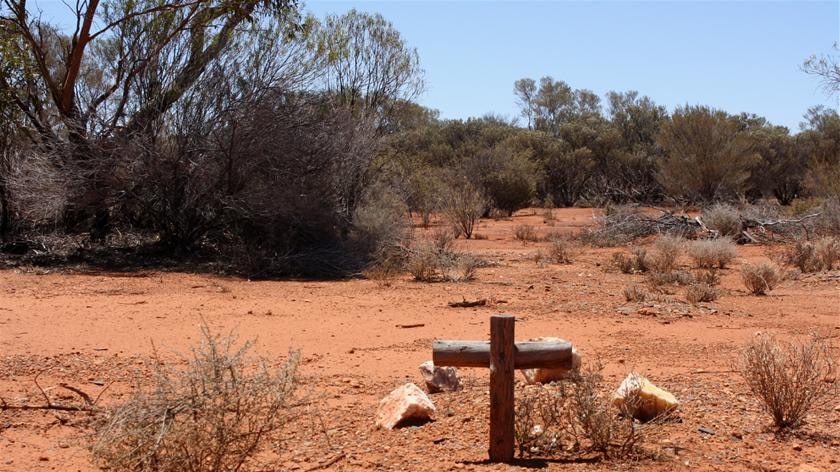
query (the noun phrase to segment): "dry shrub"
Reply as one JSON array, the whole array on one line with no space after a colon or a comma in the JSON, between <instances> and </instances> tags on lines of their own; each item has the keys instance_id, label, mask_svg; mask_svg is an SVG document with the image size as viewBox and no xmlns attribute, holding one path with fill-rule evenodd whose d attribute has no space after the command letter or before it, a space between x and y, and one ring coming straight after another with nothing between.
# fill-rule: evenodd
<instances>
[{"instance_id":1,"label":"dry shrub","mask_svg":"<svg viewBox=\"0 0 840 472\"><path fill-rule=\"evenodd\" d=\"M654 243L652 253L647 259L647 264L651 270L658 272L672 272L677 266L677 261L681 253L684 241L682 237L666 234L658 237Z\"/></svg>"},{"instance_id":2,"label":"dry shrub","mask_svg":"<svg viewBox=\"0 0 840 472\"><path fill-rule=\"evenodd\" d=\"M533 226L529 225L519 225L515 228L514 235L515 239L522 242L536 242L540 240Z\"/></svg>"},{"instance_id":3,"label":"dry shrub","mask_svg":"<svg viewBox=\"0 0 840 472\"><path fill-rule=\"evenodd\" d=\"M298 354L292 353L286 363L277 370L271 369L263 359L258 360L256 368L248 363L247 355L252 343L237 346L234 337L223 338L212 336L204 326L201 345L193 351L193 358L184 372L169 371L157 357L152 366L154 370L153 387L146 389L142 384L127 402L112 409L106 418L97 425L97 438L91 449L97 462L108 469L157 472L204 471L214 472L264 470L265 465L254 458L270 446L276 446L282 439L282 430L295 414Z\"/></svg>"},{"instance_id":4,"label":"dry shrub","mask_svg":"<svg viewBox=\"0 0 840 472\"><path fill-rule=\"evenodd\" d=\"M632 247L630 256L623 253L615 253L612 257L612 266L616 268L621 272L626 274L643 273L648 271L648 260L647 249L640 247Z\"/></svg>"},{"instance_id":5,"label":"dry shrub","mask_svg":"<svg viewBox=\"0 0 840 472\"><path fill-rule=\"evenodd\" d=\"M763 295L774 288L782 278L781 272L777 266L766 263L760 263L758 264L746 264L741 267L741 274L742 280L746 288L754 295Z\"/></svg>"},{"instance_id":6,"label":"dry shrub","mask_svg":"<svg viewBox=\"0 0 840 472\"><path fill-rule=\"evenodd\" d=\"M737 256L737 251L736 246L731 240L724 238L709 240L701 240L693 241L688 250L688 254L694 261L697 267L709 269L716 267L723 269Z\"/></svg>"},{"instance_id":7,"label":"dry shrub","mask_svg":"<svg viewBox=\"0 0 840 472\"><path fill-rule=\"evenodd\" d=\"M808 241L798 240L784 252L781 258L784 263L794 266L802 272L807 273L831 270L840 260L840 240L832 237L825 237L814 241Z\"/></svg>"},{"instance_id":8,"label":"dry shrub","mask_svg":"<svg viewBox=\"0 0 840 472\"><path fill-rule=\"evenodd\" d=\"M605 391L600 366L589 366L570 376L565 380L546 385L530 385L517 395L515 422L515 437L520 456L528 454L546 454L560 450L573 450L585 453L597 453L603 458L624 458L637 454L644 439L662 421L658 419L642 424L635 421L629 413L629 408L636 404L632 399L627 402L629 406L620 410L613 406L609 392Z\"/></svg>"},{"instance_id":9,"label":"dry shrub","mask_svg":"<svg viewBox=\"0 0 840 472\"><path fill-rule=\"evenodd\" d=\"M836 196L827 199L820 205L819 214L813 223L814 227L814 231L818 234L828 236L840 236L840 197Z\"/></svg>"},{"instance_id":10,"label":"dry shrub","mask_svg":"<svg viewBox=\"0 0 840 472\"><path fill-rule=\"evenodd\" d=\"M626 301L631 302L643 302L647 299L649 294L641 287L636 284L632 284L627 286L623 289L623 294Z\"/></svg>"},{"instance_id":11,"label":"dry shrub","mask_svg":"<svg viewBox=\"0 0 840 472\"><path fill-rule=\"evenodd\" d=\"M439 236L434 239L421 242L411 249L406 264L406 268L413 276L416 281L425 282L447 281L452 282L461 282L473 279L477 268L481 266L482 261L473 255L456 251L451 248L451 239Z\"/></svg>"},{"instance_id":12,"label":"dry shrub","mask_svg":"<svg viewBox=\"0 0 840 472\"><path fill-rule=\"evenodd\" d=\"M720 285L720 276L716 269L710 269L709 270L701 271L694 275L694 278L697 283L703 283L714 287Z\"/></svg>"},{"instance_id":13,"label":"dry shrub","mask_svg":"<svg viewBox=\"0 0 840 472\"><path fill-rule=\"evenodd\" d=\"M741 215L737 209L727 204L715 204L704 211L701 218L704 224L710 229L716 231L722 236L735 236L740 234L742 230Z\"/></svg>"},{"instance_id":14,"label":"dry shrub","mask_svg":"<svg viewBox=\"0 0 840 472\"><path fill-rule=\"evenodd\" d=\"M473 255L464 253L452 253L450 259L441 265L442 279L449 282L465 282L473 279L477 268L481 266L482 261Z\"/></svg>"},{"instance_id":15,"label":"dry shrub","mask_svg":"<svg viewBox=\"0 0 840 472\"><path fill-rule=\"evenodd\" d=\"M746 345L742 353L738 369L746 382L750 390L763 404L764 409L771 415L777 428L795 428L800 426L811 409L830 399L836 388L832 382L836 367L828 341L814 336L803 342L783 343L766 334L760 334L757 338Z\"/></svg>"},{"instance_id":16,"label":"dry shrub","mask_svg":"<svg viewBox=\"0 0 840 472\"><path fill-rule=\"evenodd\" d=\"M548 251L549 257L553 262L561 264L572 264L572 259L571 255L572 249L572 243L568 238L558 235L553 235L549 238L550 244Z\"/></svg>"},{"instance_id":17,"label":"dry shrub","mask_svg":"<svg viewBox=\"0 0 840 472\"><path fill-rule=\"evenodd\" d=\"M647 283L653 287L660 287L666 285L673 285L684 286L697 283L696 277L690 272L682 270L670 272L651 272L647 274L646 279Z\"/></svg>"},{"instance_id":18,"label":"dry shrub","mask_svg":"<svg viewBox=\"0 0 840 472\"><path fill-rule=\"evenodd\" d=\"M685 295L687 301L694 304L702 302L710 302L719 298L721 292L717 288L704 283L696 283L690 285L686 288Z\"/></svg>"}]
</instances>

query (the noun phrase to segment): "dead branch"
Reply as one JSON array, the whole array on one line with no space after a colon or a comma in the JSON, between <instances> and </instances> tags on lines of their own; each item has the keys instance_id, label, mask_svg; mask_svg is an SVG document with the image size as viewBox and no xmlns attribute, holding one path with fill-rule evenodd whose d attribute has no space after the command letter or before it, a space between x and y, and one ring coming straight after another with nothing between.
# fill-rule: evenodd
<instances>
[{"instance_id":1,"label":"dead branch","mask_svg":"<svg viewBox=\"0 0 840 472\"><path fill-rule=\"evenodd\" d=\"M488 303L486 299L480 299L472 301L469 301L465 299L460 302L449 302L447 306L454 308L467 308L479 306L484 306Z\"/></svg>"}]
</instances>

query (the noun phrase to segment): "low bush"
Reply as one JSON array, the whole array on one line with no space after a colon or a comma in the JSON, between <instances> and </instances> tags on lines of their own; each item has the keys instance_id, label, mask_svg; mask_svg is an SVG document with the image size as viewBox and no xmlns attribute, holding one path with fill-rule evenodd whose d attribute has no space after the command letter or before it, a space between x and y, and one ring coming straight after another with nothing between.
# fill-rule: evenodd
<instances>
[{"instance_id":1,"label":"low bush","mask_svg":"<svg viewBox=\"0 0 840 472\"><path fill-rule=\"evenodd\" d=\"M277 370L270 368L266 360L257 360L255 369L246 358L252 343L237 346L234 339L214 337L203 327L203 342L193 353L193 358L184 372L169 371L161 360L156 359L151 367L154 371L151 389L140 384L127 402L110 410L105 418L96 425L96 439L91 448L95 460L107 469L146 472L208 471L215 472L264 470L265 464L255 458L265 450L282 443L284 426L296 415L297 353L292 353L286 363Z\"/></svg>"},{"instance_id":2,"label":"low bush","mask_svg":"<svg viewBox=\"0 0 840 472\"><path fill-rule=\"evenodd\" d=\"M438 281L459 282L473 280L477 268L481 266L482 261L473 255L456 251L451 248L451 240L442 236L436 236L433 240L420 242L410 249L406 264L406 270L413 276L416 281L425 282L434 282Z\"/></svg>"},{"instance_id":3,"label":"low bush","mask_svg":"<svg viewBox=\"0 0 840 472\"><path fill-rule=\"evenodd\" d=\"M774 288L782 278L781 272L777 266L766 263L760 263L758 264L746 264L741 267L741 274L742 280L746 288L754 295L763 295Z\"/></svg>"},{"instance_id":4,"label":"low bush","mask_svg":"<svg viewBox=\"0 0 840 472\"><path fill-rule=\"evenodd\" d=\"M688 250L688 254L693 260L697 267L709 269L716 267L722 269L733 260L737 255L736 245L731 240L724 238L693 241Z\"/></svg>"},{"instance_id":5,"label":"low bush","mask_svg":"<svg viewBox=\"0 0 840 472\"><path fill-rule=\"evenodd\" d=\"M662 422L659 418L642 424L633 420L630 410L640 400L628 399L624 408L619 409L613 406L610 395L606 390L600 366L585 368L568 376L565 380L545 385L529 385L518 394L515 415L515 439L521 456L528 454L545 454L562 450L576 450L585 454L596 453L602 458L625 458L639 453L641 444L651 435Z\"/></svg>"},{"instance_id":6,"label":"low bush","mask_svg":"<svg viewBox=\"0 0 840 472\"><path fill-rule=\"evenodd\" d=\"M695 283L687 286L685 293L686 300L694 304L702 302L710 302L719 298L720 292L717 288L704 283Z\"/></svg>"},{"instance_id":7,"label":"low bush","mask_svg":"<svg viewBox=\"0 0 840 472\"><path fill-rule=\"evenodd\" d=\"M804 273L810 273L831 270L840 260L840 240L832 237L826 237L813 241L798 240L782 254L781 258L783 262L797 268Z\"/></svg>"},{"instance_id":8,"label":"low bush","mask_svg":"<svg viewBox=\"0 0 840 472\"><path fill-rule=\"evenodd\" d=\"M666 272L651 272L647 274L646 279L649 284L653 287L660 287L666 285L675 285L684 286L694 284L698 282L695 276L690 272L683 270L676 270L678 271Z\"/></svg>"},{"instance_id":9,"label":"low bush","mask_svg":"<svg viewBox=\"0 0 840 472\"><path fill-rule=\"evenodd\" d=\"M548 250L549 257L553 262L561 264L572 264L572 244L569 239L559 235L552 235L549 239L550 244Z\"/></svg>"},{"instance_id":10,"label":"low bush","mask_svg":"<svg viewBox=\"0 0 840 472\"><path fill-rule=\"evenodd\" d=\"M742 230L741 215L737 209L727 204L716 204L703 211L701 218L706 227L714 231L717 231L720 236L735 236L740 234Z\"/></svg>"},{"instance_id":11,"label":"low bush","mask_svg":"<svg viewBox=\"0 0 840 472\"><path fill-rule=\"evenodd\" d=\"M635 284L626 286L623 290L623 294L627 302L643 302L647 300L648 294L643 288Z\"/></svg>"},{"instance_id":12,"label":"low bush","mask_svg":"<svg viewBox=\"0 0 840 472\"><path fill-rule=\"evenodd\" d=\"M720 285L720 276L715 268L710 270L700 271L694 275L694 278L697 283L703 283L714 287Z\"/></svg>"},{"instance_id":13,"label":"low bush","mask_svg":"<svg viewBox=\"0 0 840 472\"><path fill-rule=\"evenodd\" d=\"M518 225L514 231L514 238L519 241L524 242L536 242L540 240L533 226L529 225Z\"/></svg>"},{"instance_id":14,"label":"low bush","mask_svg":"<svg viewBox=\"0 0 840 472\"><path fill-rule=\"evenodd\" d=\"M775 425L779 428L798 428L812 408L834 398L832 394L838 388L832 383L836 370L836 365L828 343L822 339L812 336L809 340L797 343L783 343L766 334L762 334L746 345L742 353L738 369L750 390L762 403L764 408L772 417Z\"/></svg>"},{"instance_id":15,"label":"low bush","mask_svg":"<svg viewBox=\"0 0 840 472\"><path fill-rule=\"evenodd\" d=\"M647 249L640 247L632 247L630 255L622 253L615 253L612 257L611 265L616 268L621 272L626 274L643 273L648 271L648 262Z\"/></svg>"},{"instance_id":16,"label":"low bush","mask_svg":"<svg viewBox=\"0 0 840 472\"><path fill-rule=\"evenodd\" d=\"M677 266L677 261L681 253L684 242L683 238L677 236L665 234L660 236L654 241L652 254L647 259L647 264L652 271L667 273L673 271Z\"/></svg>"}]
</instances>

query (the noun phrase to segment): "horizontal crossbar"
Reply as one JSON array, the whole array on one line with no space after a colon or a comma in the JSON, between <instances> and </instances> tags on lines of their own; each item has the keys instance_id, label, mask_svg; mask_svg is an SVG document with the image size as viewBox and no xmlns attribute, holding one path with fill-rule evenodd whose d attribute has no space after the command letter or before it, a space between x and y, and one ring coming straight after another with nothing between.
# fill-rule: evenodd
<instances>
[{"instance_id":1,"label":"horizontal crossbar","mask_svg":"<svg viewBox=\"0 0 840 472\"><path fill-rule=\"evenodd\" d=\"M545 368L572 368L572 345L567 342L555 342L542 341L538 342L515 342L514 369ZM472 367L481 367L488 368L490 364L490 343L486 341L435 340L433 344L433 363L437 366Z\"/></svg>"}]
</instances>

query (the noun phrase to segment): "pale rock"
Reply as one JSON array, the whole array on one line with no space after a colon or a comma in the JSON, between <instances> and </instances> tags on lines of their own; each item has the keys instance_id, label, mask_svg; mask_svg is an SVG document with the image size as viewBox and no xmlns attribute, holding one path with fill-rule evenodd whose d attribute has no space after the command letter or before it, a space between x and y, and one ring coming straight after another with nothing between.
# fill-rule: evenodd
<instances>
[{"instance_id":1,"label":"pale rock","mask_svg":"<svg viewBox=\"0 0 840 472\"><path fill-rule=\"evenodd\" d=\"M453 367L445 367L435 366L431 360L423 363L419 366L420 372L426 384L427 390L431 393L435 393L445 391L458 391L462 389L461 383L457 373L457 369Z\"/></svg>"},{"instance_id":2,"label":"pale rock","mask_svg":"<svg viewBox=\"0 0 840 472\"><path fill-rule=\"evenodd\" d=\"M673 394L657 387L644 377L636 373L630 373L617 389L613 397L613 405L621 409L626 409L634 418L644 421L652 419L659 415L677 408L679 403Z\"/></svg>"},{"instance_id":3,"label":"pale rock","mask_svg":"<svg viewBox=\"0 0 840 472\"><path fill-rule=\"evenodd\" d=\"M571 372L577 371L580 367L581 363L581 356L573 345L572 350L572 369L560 368L551 368L523 369L522 372L528 384L544 384L549 382L563 380ZM561 338L553 337L538 337L528 341L543 342L569 342Z\"/></svg>"},{"instance_id":4,"label":"pale rock","mask_svg":"<svg viewBox=\"0 0 840 472\"><path fill-rule=\"evenodd\" d=\"M408 420L415 420L419 421L428 420L436 410L434 405L427 395L413 383L407 383L393 391L381 400L377 412L376 426L389 430Z\"/></svg>"}]
</instances>

